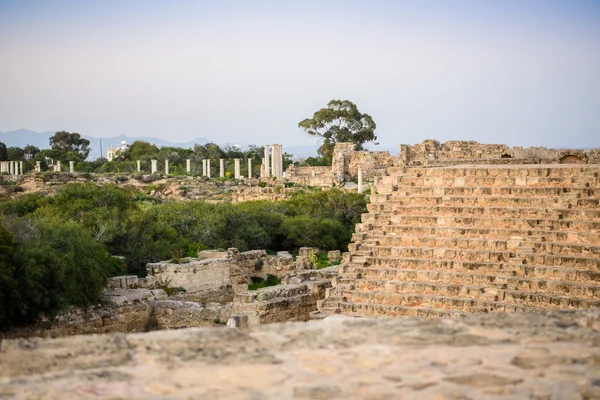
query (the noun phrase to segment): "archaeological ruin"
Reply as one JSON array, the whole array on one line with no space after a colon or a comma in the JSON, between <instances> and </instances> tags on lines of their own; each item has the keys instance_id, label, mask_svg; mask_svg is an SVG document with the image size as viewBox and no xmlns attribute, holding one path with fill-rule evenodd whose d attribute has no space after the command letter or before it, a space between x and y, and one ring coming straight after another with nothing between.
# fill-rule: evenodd
<instances>
[{"instance_id":1,"label":"archaeological ruin","mask_svg":"<svg viewBox=\"0 0 600 400\"><path fill-rule=\"evenodd\" d=\"M84 398L84 391L135 398L402 398L600 398L600 199L600 149L580 150L511 147L459 141L441 143L430 140L413 146L400 145L397 157L386 152L353 151L353 144L340 143L335 146L332 167L290 166L284 171L281 145L266 146L259 179L240 176L240 159L235 159L235 178L245 180L233 189L232 202L287 199L301 187L340 188L361 192L370 188L370 202L346 252L327 254L332 266L315 270L315 248L302 248L297 258L286 252L269 255L263 250L240 252L236 249L201 251L198 256L147 264L147 277L128 276L112 278L98 305L88 310L73 310L57 319L5 333L0 350L0 398L60 397L63 393ZM249 291L252 280L275 277L281 284ZM57 337L83 333L113 333L109 335L41 340L32 336ZM210 160L203 160L202 177L211 178ZM160 380L149 382L142 377L150 368ZM158 172L157 160L151 160L152 173ZM78 370L76 377L67 377L70 369ZM302 324L275 323L313 320Z\"/></svg>"}]
</instances>

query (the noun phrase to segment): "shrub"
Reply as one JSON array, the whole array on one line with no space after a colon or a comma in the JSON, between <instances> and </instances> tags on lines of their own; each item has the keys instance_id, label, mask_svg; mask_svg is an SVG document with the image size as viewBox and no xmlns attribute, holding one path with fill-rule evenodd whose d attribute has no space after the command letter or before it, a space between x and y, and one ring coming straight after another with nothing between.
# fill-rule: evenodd
<instances>
[{"instance_id":1,"label":"shrub","mask_svg":"<svg viewBox=\"0 0 600 400\"><path fill-rule=\"evenodd\" d=\"M260 277L255 276L251 278L252 283L248 285L248 290L254 291L255 290L266 287L278 285L281 283L281 279L274 275L268 273L266 281Z\"/></svg>"},{"instance_id":2,"label":"shrub","mask_svg":"<svg viewBox=\"0 0 600 400\"><path fill-rule=\"evenodd\" d=\"M114 262L104 247L95 241L87 231L75 222L54 219L40 220L35 223L28 221L29 233L18 240L13 239L6 229L0 228L0 240L7 251L2 252L3 256L0 261L3 265L0 274L0 326L6 327L35 321L41 313L52 317L72 306L86 307L96 302L100 292L105 286Z\"/></svg>"}]
</instances>

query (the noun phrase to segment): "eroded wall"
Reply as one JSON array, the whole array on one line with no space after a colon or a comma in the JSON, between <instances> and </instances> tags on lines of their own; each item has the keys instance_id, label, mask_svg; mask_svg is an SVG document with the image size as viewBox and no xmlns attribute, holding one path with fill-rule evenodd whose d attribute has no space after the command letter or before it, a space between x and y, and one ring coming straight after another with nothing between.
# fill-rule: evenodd
<instances>
[{"instance_id":1,"label":"eroded wall","mask_svg":"<svg viewBox=\"0 0 600 400\"><path fill-rule=\"evenodd\" d=\"M472 162L480 164L547 164L570 163L595 164L600 163L600 149L583 150L571 149L550 149L543 147L511 147L501 144L483 144L473 141L448 141L443 143L433 140L427 140L413 146L404 144L400 145L399 152L399 158L402 164L413 165L450 165L462 162Z\"/></svg>"}]
</instances>

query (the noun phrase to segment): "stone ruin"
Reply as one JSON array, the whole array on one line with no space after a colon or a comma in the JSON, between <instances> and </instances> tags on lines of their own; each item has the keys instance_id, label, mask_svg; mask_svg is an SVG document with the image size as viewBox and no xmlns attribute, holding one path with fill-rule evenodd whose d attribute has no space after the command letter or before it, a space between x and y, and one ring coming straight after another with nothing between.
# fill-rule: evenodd
<instances>
[{"instance_id":1,"label":"stone ruin","mask_svg":"<svg viewBox=\"0 0 600 400\"><path fill-rule=\"evenodd\" d=\"M234 248L225 251L200 251L197 258L187 258L147 264L147 277L120 276L109 279L107 289L100 294L100 303L88 309L73 308L67 313L60 315L53 321L44 318L39 323L0 333L0 338L29 337L33 336L52 337L80 334L143 331L161 329L175 329L228 324L244 329L255 327L261 324L286 321L306 321L317 309L317 301L325 299L325 290L331 286L332 278L337 275L337 267L330 267L317 270L313 269L313 257L319 250L315 248L302 248L295 260L289 252L280 252L275 255L267 255L265 250L241 252ZM265 279L271 274L281 279L281 284L250 291L248 287L254 277ZM332 261L340 257L340 251L330 251L329 256Z\"/></svg>"},{"instance_id":2,"label":"stone ruin","mask_svg":"<svg viewBox=\"0 0 600 400\"><path fill-rule=\"evenodd\" d=\"M411 147L401 145L401 154L381 177L376 178L367 214L363 214L333 286L327 290L327 298L319 303L320 311L315 317L338 313L359 316L459 316L475 312L518 311L541 312L546 309L563 309L596 308L600 306L600 163L598 148L587 151L509 148L501 145L483 145L473 142L449 142L442 145L433 140Z\"/></svg>"},{"instance_id":3,"label":"stone ruin","mask_svg":"<svg viewBox=\"0 0 600 400\"><path fill-rule=\"evenodd\" d=\"M585 151L512 148L468 142L427 142L414 146L402 146L399 157L374 156L373 171L378 170L369 204L341 265L314 272L280 260L280 271L289 273L281 285L250 292L243 290L248 278L257 272L277 270L262 252L229 252L205 254L209 259L149 265L154 277L139 281L123 278L117 286L139 287L125 300L112 299L131 317L121 326L138 323L131 316L139 306L140 313L149 312L142 305L152 303L151 312L162 328L214 325L215 320L251 330L209 328L40 340L36 339L2 341L0 352L0 395L7 397L83 398L92 391L100 397L237 398L473 398L600 399L600 165L598 149ZM353 151L347 150L331 173L332 180L352 178ZM156 282L186 289L168 299ZM333 314L344 314L302 324L260 324L288 320L318 319ZM371 319L375 316L405 316L401 318ZM218 293L221 303L208 302Z\"/></svg>"}]
</instances>

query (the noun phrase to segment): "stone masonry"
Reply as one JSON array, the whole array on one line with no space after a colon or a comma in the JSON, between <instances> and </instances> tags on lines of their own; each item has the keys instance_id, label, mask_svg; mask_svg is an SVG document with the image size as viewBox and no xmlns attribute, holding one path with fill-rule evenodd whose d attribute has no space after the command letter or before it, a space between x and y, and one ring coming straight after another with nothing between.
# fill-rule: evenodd
<instances>
[{"instance_id":1,"label":"stone masonry","mask_svg":"<svg viewBox=\"0 0 600 400\"><path fill-rule=\"evenodd\" d=\"M388 315L457 316L472 312L507 311L540 311L548 308L563 309L600 307L600 165L586 164L554 165L497 165L430 167L389 167L386 175L376 180L371 202L357 227L334 288L328 290L328 297L320 304L322 312L366 316Z\"/></svg>"},{"instance_id":2,"label":"stone masonry","mask_svg":"<svg viewBox=\"0 0 600 400\"><path fill-rule=\"evenodd\" d=\"M587 311L555 311L543 314L509 313L474 315L461 319L387 318L379 319L358 319L336 316L319 321L265 325L247 332L223 327L160 331L145 333L74 336L68 338L4 340L0 349L0 397L7 399L235 399L339 399L596 399L600 398L600 310Z\"/></svg>"}]
</instances>

